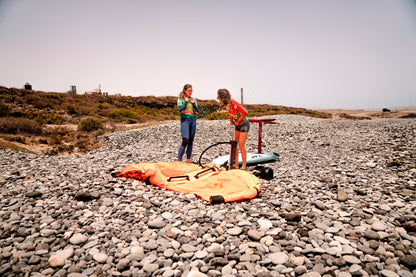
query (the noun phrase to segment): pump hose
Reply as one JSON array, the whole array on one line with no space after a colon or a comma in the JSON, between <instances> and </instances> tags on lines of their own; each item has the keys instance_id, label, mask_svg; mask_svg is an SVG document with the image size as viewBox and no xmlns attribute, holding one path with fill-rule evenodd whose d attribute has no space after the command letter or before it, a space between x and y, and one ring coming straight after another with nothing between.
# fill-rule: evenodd
<instances>
[{"instance_id":1,"label":"pump hose","mask_svg":"<svg viewBox=\"0 0 416 277\"><path fill-rule=\"evenodd\" d=\"M203 155L206 151L212 147L222 144L230 144L233 142L231 141L227 142L218 142L214 144L213 144L205 149L200 155L199 160L198 162L199 166L203 167L201 163L201 160Z\"/></svg>"}]
</instances>

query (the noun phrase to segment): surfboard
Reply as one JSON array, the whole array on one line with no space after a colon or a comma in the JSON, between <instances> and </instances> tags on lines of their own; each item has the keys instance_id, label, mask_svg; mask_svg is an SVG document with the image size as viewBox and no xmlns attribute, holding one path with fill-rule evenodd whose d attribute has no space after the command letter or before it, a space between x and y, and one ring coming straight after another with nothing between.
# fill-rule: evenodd
<instances>
[{"instance_id":1,"label":"surfboard","mask_svg":"<svg viewBox=\"0 0 416 277\"><path fill-rule=\"evenodd\" d=\"M277 154L271 152L267 152L265 153L247 153L247 165L252 165L262 163L277 161L279 158ZM223 165L227 162L229 161L229 155L225 155L217 158L212 161L215 164L219 165ZM238 157L239 165L242 165L242 160L241 153L239 153L239 159Z\"/></svg>"}]
</instances>

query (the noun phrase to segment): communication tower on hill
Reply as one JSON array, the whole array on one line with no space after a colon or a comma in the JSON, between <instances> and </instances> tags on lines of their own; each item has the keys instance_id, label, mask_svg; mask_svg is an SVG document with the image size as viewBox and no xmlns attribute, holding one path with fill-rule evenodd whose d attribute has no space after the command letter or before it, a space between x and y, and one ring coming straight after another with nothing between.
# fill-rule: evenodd
<instances>
[{"instance_id":1,"label":"communication tower on hill","mask_svg":"<svg viewBox=\"0 0 416 277\"><path fill-rule=\"evenodd\" d=\"M76 87L75 85L71 85L70 88L70 93L73 94L77 94Z\"/></svg>"}]
</instances>

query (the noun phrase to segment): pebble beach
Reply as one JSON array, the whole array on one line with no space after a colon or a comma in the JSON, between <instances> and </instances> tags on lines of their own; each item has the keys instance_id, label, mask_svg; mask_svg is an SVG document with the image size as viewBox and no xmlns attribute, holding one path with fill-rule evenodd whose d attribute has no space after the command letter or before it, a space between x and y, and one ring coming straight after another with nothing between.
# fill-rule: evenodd
<instances>
[{"instance_id":1,"label":"pebble beach","mask_svg":"<svg viewBox=\"0 0 416 277\"><path fill-rule=\"evenodd\" d=\"M292 115L273 116L278 124L263 125L263 151L278 153L279 161L267 164L275 172L272 180L261 180L262 186L259 196L251 200L213 205L193 195L177 193L131 179L111 177L111 173L123 169L128 163L174 161L181 141L179 121L116 133L100 137L103 146L89 153L66 156L46 156L0 149L0 276L190 276L277 276L340 277L359 276L416 277L416 119L341 120L316 118ZM227 120L210 121L198 120L192 160L196 163L202 150L217 142L231 140L232 128ZM252 123L246 146L248 152L257 152L258 125ZM229 147L223 146L206 153L203 161L208 162L220 155L225 155Z\"/></svg>"}]
</instances>

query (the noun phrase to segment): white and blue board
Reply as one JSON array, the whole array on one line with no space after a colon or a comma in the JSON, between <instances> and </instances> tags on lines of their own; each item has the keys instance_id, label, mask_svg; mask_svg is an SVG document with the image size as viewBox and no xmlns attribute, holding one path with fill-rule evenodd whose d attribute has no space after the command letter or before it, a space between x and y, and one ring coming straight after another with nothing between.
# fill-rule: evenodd
<instances>
[{"instance_id":1,"label":"white and blue board","mask_svg":"<svg viewBox=\"0 0 416 277\"><path fill-rule=\"evenodd\" d=\"M275 153L269 152L265 152L267 153L247 153L247 162L246 160L247 165L251 165L263 163L272 162L277 160L280 158ZM229 161L229 155L225 155L217 158L213 160L213 163L220 166L224 164ZM239 153L238 162L239 160L239 165L242 165L242 160L241 153Z\"/></svg>"}]
</instances>

